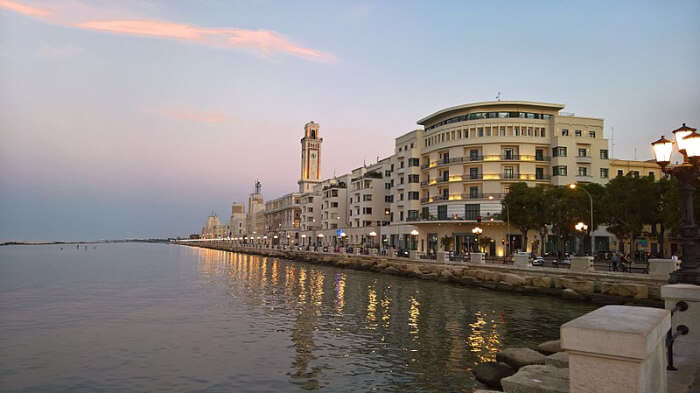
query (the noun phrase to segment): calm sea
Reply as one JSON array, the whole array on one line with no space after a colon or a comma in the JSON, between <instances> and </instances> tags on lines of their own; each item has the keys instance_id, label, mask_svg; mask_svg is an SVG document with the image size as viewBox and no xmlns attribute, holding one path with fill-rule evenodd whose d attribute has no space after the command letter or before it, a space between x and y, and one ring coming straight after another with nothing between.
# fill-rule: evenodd
<instances>
[{"instance_id":1,"label":"calm sea","mask_svg":"<svg viewBox=\"0 0 700 393\"><path fill-rule=\"evenodd\" d=\"M392 392L472 392L478 385L469 370L478 363L494 359L497 351L505 346L527 346L558 337L559 325L595 307L546 297L525 296L393 276L175 245L129 243L80 246L0 246L0 392L289 392L311 390L327 392L383 391Z\"/></svg>"}]
</instances>

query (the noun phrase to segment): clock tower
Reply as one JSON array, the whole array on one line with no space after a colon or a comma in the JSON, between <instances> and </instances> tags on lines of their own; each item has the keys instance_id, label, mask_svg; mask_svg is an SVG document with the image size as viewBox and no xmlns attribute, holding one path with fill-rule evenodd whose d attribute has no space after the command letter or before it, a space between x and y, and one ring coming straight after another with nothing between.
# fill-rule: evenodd
<instances>
[{"instance_id":1,"label":"clock tower","mask_svg":"<svg viewBox=\"0 0 700 393\"><path fill-rule=\"evenodd\" d=\"M312 121L304 125L305 134L301 141L301 176L299 182L299 192L304 193L312 191L314 185L321 182L321 145L323 140L319 135L319 124Z\"/></svg>"}]
</instances>

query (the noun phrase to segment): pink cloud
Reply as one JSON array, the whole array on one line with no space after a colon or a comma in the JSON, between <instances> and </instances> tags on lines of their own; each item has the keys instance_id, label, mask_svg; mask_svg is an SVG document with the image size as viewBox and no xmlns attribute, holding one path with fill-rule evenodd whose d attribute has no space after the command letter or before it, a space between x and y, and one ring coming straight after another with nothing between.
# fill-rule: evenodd
<instances>
[{"instance_id":1,"label":"pink cloud","mask_svg":"<svg viewBox=\"0 0 700 393\"><path fill-rule=\"evenodd\" d=\"M47 10L41 8L29 6L8 0L0 0L0 8L5 8L28 16L42 18L50 16L51 12Z\"/></svg>"},{"instance_id":2,"label":"pink cloud","mask_svg":"<svg viewBox=\"0 0 700 393\"><path fill-rule=\"evenodd\" d=\"M99 20L78 23L73 26L93 30L122 34L174 39L199 42L205 44L217 46L240 47L252 49L266 55L277 52L286 53L309 60L324 61L334 61L334 56L330 54L297 45L284 36L276 32L267 30L254 30L219 28L202 28L185 24L154 20Z\"/></svg>"},{"instance_id":3,"label":"pink cloud","mask_svg":"<svg viewBox=\"0 0 700 393\"><path fill-rule=\"evenodd\" d=\"M93 17L86 21L75 21L75 14L81 14L79 7L75 5L55 8L58 13L53 13L45 9L29 6L8 0L0 0L0 8L5 8L29 16L43 19L48 22L88 30L146 37L170 39L190 42L219 47L242 48L255 51L266 56L276 53L284 53L307 60L325 62L334 61L335 57L332 54L294 44L289 38L277 32L269 30L251 30L231 28L206 28L180 23L149 19L97 19Z\"/></svg>"}]
</instances>

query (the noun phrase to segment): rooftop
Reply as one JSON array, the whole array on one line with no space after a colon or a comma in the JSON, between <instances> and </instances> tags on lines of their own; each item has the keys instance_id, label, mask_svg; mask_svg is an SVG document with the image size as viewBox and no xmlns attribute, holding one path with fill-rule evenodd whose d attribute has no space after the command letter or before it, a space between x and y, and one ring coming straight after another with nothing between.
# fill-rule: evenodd
<instances>
[{"instance_id":1,"label":"rooftop","mask_svg":"<svg viewBox=\"0 0 700 393\"><path fill-rule=\"evenodd\" d=\"M559 111L566 106L562 104L522 101L487 101L485 102L479 102L460 105L443 109L425 117L417 121L417 124L421 125L425 125L439 117L452 112L462 111L466 109L470 109L482 107L505 106L510 106L524 108L535 108Z\"/></svg>"}]
</instances>

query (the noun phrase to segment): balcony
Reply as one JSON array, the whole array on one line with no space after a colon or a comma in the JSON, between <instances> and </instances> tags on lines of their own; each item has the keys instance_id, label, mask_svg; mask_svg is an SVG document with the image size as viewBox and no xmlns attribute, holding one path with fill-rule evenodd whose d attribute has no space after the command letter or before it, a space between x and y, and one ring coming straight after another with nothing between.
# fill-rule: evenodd
<instances>
[{"instance_id":1,"label":"balcony","mask_svg":"<svg viewBox=\"0 0 700 393\"><path fill-rule=\"evenodd\" d=\"M576 156L576 162L579 163L591 163L592 161L592 157L590 156Z\"/></svg>"},{"instance_id":2,"label":"balcony","mask_svg":"<svg viewBox=\"0 0 700 393\"><path fill-rule=\"evenodd\" d=\"M506 194L498 193L479 193L477 194L465 193L463 194L452 194L447 196L441 195L436 195L421 199L420 202L424 204L439 202L461 201L464 200L499 200L503 198Z\"/></svg>"},{"instance_id":3,"label":"balcony","mask_svg":"<svg viewBox=\"0 0 700 393\"><path fill-rule=\"evenodd\" d=\"M455 215L453 216L438 216L420 217L410 218L406 219L406 222L437 222L441 221L450 222L476 222L478 216L468 216L470 217L464 216Z\"/></svg>"},{"instance_id":4,"label":"balcony","mask_svg":"<svg viewBox=\"0 0 700 393\"><path fill-rule=\"evenodd\" d=\"M458 163L467 162L482 161L485 157L482 155L473 155L475 156L469 155L471 156L458 157L450 158L446 160L433 161L432 163L422 165L420 169L426 169L438 167Z\"/></svg>"},{"instance_id":5,"label":"balcony","mask_svg":"<svg viewBox=\"0 0 700 393\"><path fill-rule=\"evenodd\" d=\"M575 180L576 182L580 182L589 183L593 181L593 177L591 175L585 174L578 174L575 176Z\"/></svg>"},{"instance_id":6,"label":"balcony","mask_svg":"<svg viewBox=\"0 0 700 393\"><path fill-rule=\"evenodd\" d=\"M498 200L502 199L505 195L506 194L498 193L479 193L475 194L469 193L463 193L465 194L461 194L461 199L464 200Z\"/></svg>"}]
</instances>

